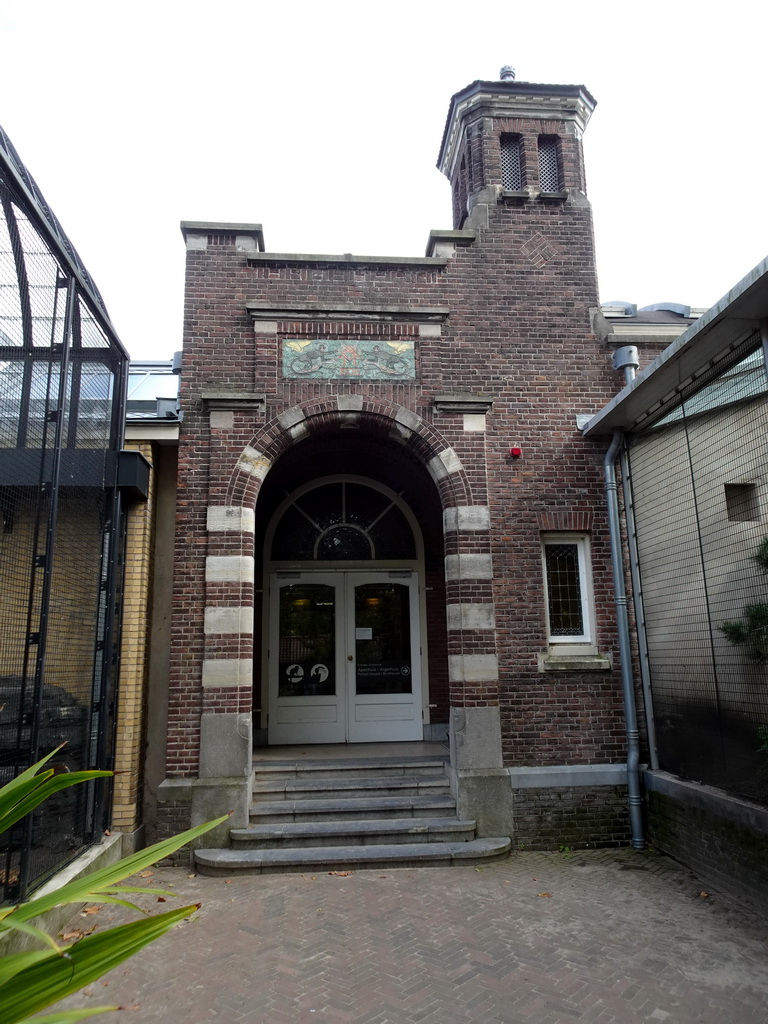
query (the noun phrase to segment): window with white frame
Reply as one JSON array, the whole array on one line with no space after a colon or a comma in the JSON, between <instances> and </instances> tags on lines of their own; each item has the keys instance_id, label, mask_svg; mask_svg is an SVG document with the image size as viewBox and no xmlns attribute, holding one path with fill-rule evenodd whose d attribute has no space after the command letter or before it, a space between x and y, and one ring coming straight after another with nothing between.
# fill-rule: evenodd
<instances>
[{"instance_id":1,"label":"window with white frame","mask_svg":"<svg viewBox=\"0 0 768 1024\"><path fill-rule=\"evenodd\" d=\"M594 643L594 606L592 590L591 564L588 535L575 533L542 534L542 554L545 583L548 641L550 645L570 645L583 647Z\"/></svg>"}]
</instances>

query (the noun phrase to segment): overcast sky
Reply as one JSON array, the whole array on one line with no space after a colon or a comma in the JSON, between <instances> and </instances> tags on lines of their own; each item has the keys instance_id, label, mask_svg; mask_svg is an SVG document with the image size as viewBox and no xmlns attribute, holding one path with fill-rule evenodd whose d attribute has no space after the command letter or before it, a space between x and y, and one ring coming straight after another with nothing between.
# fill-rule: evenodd
<instances>
[{"instance_id":1,"label":"overcast sky","mask_svg":"<svg viewBox=\"0 0 768 1024\"><path fill-rule=\"evenodd\" d=\"M639 3L391 0L387 3L242 0L132 0L0 0L0 121L94 277L122 340L134 358L167 358L181 346L184 250L178 226L180 219L262 223L268 252L422 255L430 228L451 227L449 187L435 166L450 95L476 79L496 79L503 63L516 66L518 80L586 85L599 102L585 136L588 189L594 212L601 299L648 304L664 300L709 307L768 253L765 4L741 0L715 5L674 0Z\"/></svg>"}]
</instances>

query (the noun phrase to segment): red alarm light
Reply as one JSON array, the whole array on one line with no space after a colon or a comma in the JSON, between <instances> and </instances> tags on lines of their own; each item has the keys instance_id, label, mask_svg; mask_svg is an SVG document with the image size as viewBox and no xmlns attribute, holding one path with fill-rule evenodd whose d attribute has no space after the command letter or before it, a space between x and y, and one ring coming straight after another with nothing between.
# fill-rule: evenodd
<instances>
[{"instance_id":1,"label":"red alarm light","mask_svg":"<svg viewBox=\"0 0 768 1024\"><path fill-rule=\"evenodd\" d=\"M516 459L522 457L522 448L519 446L512 446L509 451L510 456Z\"/></svg>"}]
</instances>

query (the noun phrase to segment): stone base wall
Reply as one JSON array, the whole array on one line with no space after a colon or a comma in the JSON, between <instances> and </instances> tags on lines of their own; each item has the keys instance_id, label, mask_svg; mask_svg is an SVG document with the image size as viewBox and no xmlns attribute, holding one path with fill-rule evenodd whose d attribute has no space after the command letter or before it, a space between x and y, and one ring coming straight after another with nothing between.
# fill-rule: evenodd
<instances>
[{"instance_id":1,"label":"stone base wall","mask_svg":"<svg viewBox=\"0 0 768 1024\"><path fill-rule=\"evenodd\" d=\"M157 842L178 834L192 827L191 812L191 804L183 802L168 801L158 804L157 817L147 832L148 842Z\"/></svg>"},{"instance_id":2,"label":"stone base wall","mask_svg":"<svg viewBox=\"0 0 768 1024\"><path fill-rule=\"evenodd\" d=\"M665 772L645 772L649 841L653 846L688 866L713 887L758 906L763 912L768 913L768 808L739 799L715 788L687 782Z\"/></svg>"},{"instance_id":3,"label":"stone base wall","mask_svg":"<svg viewBox=\"0 0 768 1024\"><path fill-rule=\"evenodd\" d=\"M584 786L518 789L513 793L513 844L516 849L539 850L564 848L580 849L628 845L630 838L630 832L627 791L626 786Z\"/></svg>"}]
</instances>

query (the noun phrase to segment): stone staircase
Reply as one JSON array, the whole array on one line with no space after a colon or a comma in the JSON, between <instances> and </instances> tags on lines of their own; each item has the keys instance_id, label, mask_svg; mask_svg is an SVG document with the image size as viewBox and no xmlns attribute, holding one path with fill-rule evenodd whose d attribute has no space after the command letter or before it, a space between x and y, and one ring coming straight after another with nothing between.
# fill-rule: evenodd
<instances>
[{"instance_id":1,"label":"stone staircase","mask_svg":"<svg viewBox=\"0 0 768 1024\"><path fill-rule=\"evenodd\" d=\"M258 763L249 826L231 829L229 849L196 849L195 860L199 874L229 876L234 874L443 865L472 862L505 855L511 847L509 838L476 838L475 821L459 821L449 788L444 757L396 757L289 760L272 760Z\"/></svg>"}]
</instances>

